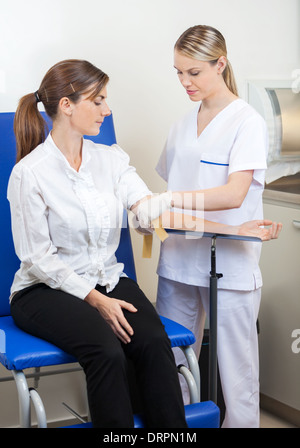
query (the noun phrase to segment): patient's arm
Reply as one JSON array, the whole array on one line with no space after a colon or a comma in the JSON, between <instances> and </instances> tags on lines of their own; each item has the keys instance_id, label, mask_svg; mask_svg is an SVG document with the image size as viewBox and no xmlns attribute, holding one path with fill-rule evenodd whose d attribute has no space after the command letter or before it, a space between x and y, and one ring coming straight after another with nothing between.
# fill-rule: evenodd
<instances>
[{"instance_id":1,"label":"patient's arm","mask_svg":"<svg viewBox=\"0 0 300 448\"><path fill-rule=\"evenodd\" d=\"M170 229L177 229L193 231L224 234L231 235L239 235L255 237L259 238L263 241L278 238L280 232L283 224L270 221L271 220L255 220L247 222L237 226L233 226L197 218L191 215L173 212L166 212L159 218L159 223L163 228Z\"/></svg>"}]
</instances>

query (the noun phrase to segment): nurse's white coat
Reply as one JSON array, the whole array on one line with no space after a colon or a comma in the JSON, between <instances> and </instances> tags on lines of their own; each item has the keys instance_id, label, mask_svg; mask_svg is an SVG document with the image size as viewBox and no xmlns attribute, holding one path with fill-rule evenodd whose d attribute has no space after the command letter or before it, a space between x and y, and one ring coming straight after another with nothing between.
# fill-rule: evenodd
<instances>
[{"instance_id":1,"label":"nurse's white coat","mask_svg":"<svg viewBox=\"0 0 300 448\"><path fill-rule=\"evenodd\" d=\"M253 180L247 195L241 207L237 209L204 213L204 219L234 225L263 217L262 200L268 147L267 128L261 116L241 98L231 103L216 116L197 138L197 116L199 105L171 128L166 144L156 168L161 177L168 182L168 190L176 191L199 190L225 185L231 173L246 170L254 170ZM190 285L209 286L210 258L210 239L206 238L195 240L172 234L162 245L158 269L158 275ZM258 264L261 250L261 243L217 240L217 271L222 273L223 277L219 281L219 287L224 289L251 290L262 287L262 279Z\"/></svg>"}]
</instances>

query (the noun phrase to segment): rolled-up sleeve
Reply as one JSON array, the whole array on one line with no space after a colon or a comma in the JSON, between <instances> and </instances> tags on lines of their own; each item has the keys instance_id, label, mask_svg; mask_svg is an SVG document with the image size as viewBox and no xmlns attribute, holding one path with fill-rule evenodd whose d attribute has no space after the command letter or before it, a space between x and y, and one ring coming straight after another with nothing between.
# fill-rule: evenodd
<instances>
[{"instance_id":1,"label":"rolled-up sleeve","mask_svg":"<svg viewBox=\"0 0 300 448\"><path fill-rule=\"evenodd\" d=\"M53 244L50 237L47 219L47 206L44 201L43 196L33 172L26 165L18 164L14 168L9 181L7 197L10 203L13 239L16 253L20 260L23 267L33 282L42 282L55 289L60 289L83 299L94 287L83 278L74 272L72 268L61 260L57 253L57 249Z\"/></svg>"}]
</instances>

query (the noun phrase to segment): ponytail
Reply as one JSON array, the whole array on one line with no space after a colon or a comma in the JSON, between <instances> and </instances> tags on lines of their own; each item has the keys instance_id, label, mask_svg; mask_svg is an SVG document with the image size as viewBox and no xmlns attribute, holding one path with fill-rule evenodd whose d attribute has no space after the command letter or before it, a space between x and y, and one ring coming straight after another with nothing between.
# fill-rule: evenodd
<instances>
[{"instance_id":1,"label":"ponytail","mask_svg":"<svg viewBox=\"0 0 300 448\"><path fill-rule=\"evenodd\" d=\"M228 88L234 95L238 96L238 91L232 67L228 59L227 60L227 64L225 69L223 72L223 76L225 83Z\"/></svg>"},{"instance_id":2,"label":"ponytail","mask_svg":"<svg viewBox=\"0 0 300 448\"><path fill-rule=\"evenodd\" d=\"M46 123L39 111L37 105L37 96L34 92L30 94L26 95L20 99L15 115L14 122L14 131L16 139L17 153L16 162L18 162L36 147L45 140L45 133Z\"/></svg>"}]
</instances>

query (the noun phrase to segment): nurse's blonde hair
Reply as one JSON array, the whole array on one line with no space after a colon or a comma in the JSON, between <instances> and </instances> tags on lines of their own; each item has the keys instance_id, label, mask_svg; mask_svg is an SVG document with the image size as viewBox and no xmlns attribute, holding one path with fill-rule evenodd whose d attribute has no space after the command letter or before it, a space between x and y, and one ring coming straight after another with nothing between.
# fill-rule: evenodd
<instances>
[{"instance_id":1,"label":"nurse's blonde hair","mask_svg":"<svg viewBox=\"0 0 300 448\"><path fill-rule=\"evenodd\" d=\"M238 96L238 92L235 79L231 65L227 57L227 49L225 40L222 34L216 29L212 27L203 25L197 25L186 30L179 38L175 44L175 50L186 56L201 61L213 63L217 63L218 59L222 56L226 57L227 62L226 66L222 74L226 85L232 93Z\"/></svg>"}]
</instances>

